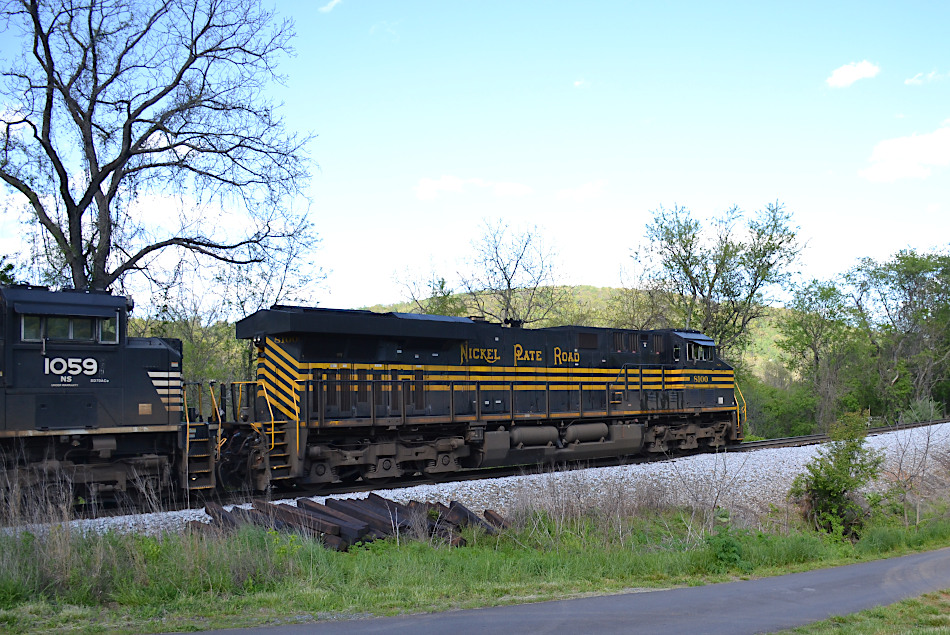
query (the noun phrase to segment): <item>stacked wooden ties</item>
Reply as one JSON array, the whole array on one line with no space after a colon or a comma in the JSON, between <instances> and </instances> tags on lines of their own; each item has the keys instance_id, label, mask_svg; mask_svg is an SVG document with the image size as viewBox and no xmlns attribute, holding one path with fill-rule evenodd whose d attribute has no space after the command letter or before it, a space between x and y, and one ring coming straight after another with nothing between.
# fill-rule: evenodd
<instances>
[{"instance_id":1,"label":"stacked wooden ties","mask_svg":"<svg viewBox=\"0 0 950 635\"><path fill-rule=\"evenodd\" d=\"M459 532L463 527L475 527L491 535L510 526L508 521L492 510L486 510L483 518L454 500L448 507L442 504L412 501L405 505L384 498L374 493L363 499L327 499L321 504L307 498L298 498L296 507L285 503L275 504L259 500L253 501L251 509L237 507L227 510L215 503L206 504L205 510L212 520L211 525L193 522L192 529L206 531L210 528L221 530L232 530L244 525L255 525L278 531L297 533L319 538L327 548L343 551L356 544L399 535L422 539L435 539L453 546L465 546L466 542Z\"/></svg>"}]
</instances>

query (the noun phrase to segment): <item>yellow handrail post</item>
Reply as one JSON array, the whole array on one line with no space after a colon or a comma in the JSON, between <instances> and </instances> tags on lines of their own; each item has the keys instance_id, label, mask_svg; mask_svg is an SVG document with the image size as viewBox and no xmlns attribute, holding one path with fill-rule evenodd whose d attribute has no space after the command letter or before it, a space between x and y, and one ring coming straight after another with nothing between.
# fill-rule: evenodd
<instances>
[{"instance_id":1,"label":"yellow handrail post","mask_svg":"<svg viewBox=\"0 0 950 635\"><path fill-rule=\"evenodd\" d=\"M276 429L276 421L274 415L270 396L267 390L267 385L263 382L259 382L259 384L262 388L267 405L271 421L270 422L271 427L270 434L270 440L271 442L269 451L275 447Z\"/></svg>"},{"instance_id":2,"label":"yellow handrail post","mask_svg":"<svg viewBox=\"0 0 950 635\"><path fill-rule=\"evenodd\" d=\"M301 426L300 405L300 383L299 379L294 381L295 386L294 395L295 434L295 451L298 458L300 454L300 430Z\"/></svg>"},{"instance_id":3,"label":"yellow handrail post","mask_svg":"<svg viewBox=\"0 0 950 635\"><path fill-rule=\"evenodd\" d=\"M188 404L187 384L183 384L182 387L184 410L185 420L186 425L185 432L184 472L183 477L185 481L182 485L188 493L189 491L187 480L188 479L190 450L190 432L191 428L190 411ZM190 492L187 499L190 503Z\"/></svg>"},{"instance_id":4,"label":"yellow handrail post","mask_svg":"<svg viewBox=\"0 0 950 635\"><path fill-rule=\"evenodd\" d=\"M223 423L221 413L214 392L214 381L209 383L209 389L212 405L214 412L214 417L218 423L217 427L215 444L214 459L217 460L220 456L220 448L222 444L222 429Z\"/></svg>"},{"instance_id":5,"label":"yellow handrail post","mask_svg":"<svg viewBox=\"0 0 950 635\"><path fill-rule=\"evenodd\" d=\"M737 383L735 383L734 386L742 402L741 408L737 400L736 410L737 412L737 421L739 428L737 437L741 440L744 435L744 425L747 421L747 404L743 394Z\"/></svg>"}]
</instances>

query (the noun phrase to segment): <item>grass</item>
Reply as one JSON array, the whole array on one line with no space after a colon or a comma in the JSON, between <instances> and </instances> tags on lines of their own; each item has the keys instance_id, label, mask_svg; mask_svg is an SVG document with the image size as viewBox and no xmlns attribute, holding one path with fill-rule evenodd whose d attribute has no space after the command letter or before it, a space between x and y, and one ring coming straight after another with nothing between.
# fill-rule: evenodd
<instances>
[{"instance_id":1,"label":"grass","mask_svg":"<svg viewBox=\"0 0 950 635\"><path fill-rule=\"evenodd\" d=\"M836 617L792 630L785 633L800 633L812 635L823 635L833 633L837 635L860 635L906 633L950 634L950 590L944 590L883 607L879 607L850 615Z\"/></svg>"},{"instance_id":2,"label":"grass","mask_svg":"<svg viewBox=\"0 0 950 635\"><path fill-rule=\"evenodd\" d=\"M151 536L118 533L84 534L69 524L69 496L56 492L41 501L13 488L1 489L0 517L13 520L0 535L0 632L166 632L302 622L322 619L449 610L614 593L641 588L667 588L803 571L950 545L950 513L936 504L924 524L908 528L887 518L866 528L857 543L831 538L796 523L784 509L756 519L748 510L722 508L724 496L735 477L717 466L706 483L587 482L578 473L562 472L516 495L508 514L515 527L495 537L470 530L465 536L468 547L454 549L434 539L405 534L337 553L306 537L248 527L233 533L197 532ZM674 493L689 490L689 503L675 502Z\"/></svg>"},{"instance_id":3,"label":"grass","mask_svg":"<svg viewBox=\"0 0 950 635\"><path fill-rule=\"evenodd\" d=\"M604 538L601 519L587 517L563 524L540 512L529 523L498 537L469 532L467 548L455 549L424 541L400 539L371 543L346 553L329 552L310 539L250 528L228 535L197 533L154 537L114 534L40 537L29 533L0 537L0 630L15 633L43 631L100 632L155 632L270 624L328 618L447 610L619 592L635 588L663 588L804 570L950 544L950 522L921 539L921 531L899 540L876 538L872 547L836 542L813 533L797 532L780 535L723 527L696 540L679 511L669 510L659 515L631 519L625 544ZM56 563L48 561L53 554L47 540L55 542Z\"/></svg>"}]
</instances>

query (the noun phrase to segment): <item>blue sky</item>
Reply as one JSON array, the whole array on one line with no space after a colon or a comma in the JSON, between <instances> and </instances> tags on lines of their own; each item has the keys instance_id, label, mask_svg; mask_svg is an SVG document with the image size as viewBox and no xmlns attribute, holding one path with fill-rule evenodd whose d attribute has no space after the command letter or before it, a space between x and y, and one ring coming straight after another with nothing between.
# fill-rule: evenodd
<instances>
[{"instance_id":1,"label":"blue sky","mask_svg":"<svg viewBox=\"0 0 950 635\"><path fill-rule=\"evenodd\" d=\"M314 144L313 218L323 239L318 259L329 275L317 299L322 305L347 307L401 299L403 291L394 279L407 270L421 276L432 270L451 279L462 268L485 219L503 218L515 226L537 226L558 250L565 281L614 287L654 208L679 204L705 219L735 204L750 212L778 199L792 212L808 245L803 258L804 275L826 278L845 271L861 256L884 258L904 247L944 248L950 233L950 48L946 36L950 3L438 2L344 1L278 5L297 22L297 57L284 66L289 83L282 93L289 125L319 134Z\"/></svg>"},{"instance_id":2,"label":"blue sky","mask_svg":"<svg viewBox=\"0 0 950 635\"><path fill-rule=\"evenodd\" d=\"M350 0L280 1L276 11L296 21L296 56L280 66L288 81L274 92L289 128L318 135L309 150L316 166L311 188L312 219L322 239L315 259L328 275L310 302L338 308L404 300L400 279L406 273L422 277L434 271L454 284L487 220L502 218L516 228L538 227L545 240L557 248L563 282L617 287L654 209L682 204L704 219L737 205L748 213L780 200L792 214L808 244L801 263L805 276L827 278L843 272L863 256L885 258L903 247L946 248L950 235L950 47L947 37L950 2L496 2L445 2Z\"/></svg>"}]
</instances>

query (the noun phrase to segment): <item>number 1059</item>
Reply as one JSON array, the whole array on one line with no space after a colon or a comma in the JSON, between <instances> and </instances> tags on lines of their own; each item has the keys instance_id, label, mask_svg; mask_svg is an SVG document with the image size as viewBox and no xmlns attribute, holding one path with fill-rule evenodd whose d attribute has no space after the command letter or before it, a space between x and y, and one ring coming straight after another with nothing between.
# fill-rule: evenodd
<instances>
[{"instance_id":1,"label":"number 1059","mask_svg":"<svg viewBox=\"0 0 950 635\"><path fill-rule=\"evenodd\" d=\"M67 375L74 376L82 374L89 376L95 375L98 371L98 361L94 358L66 358L57 357L55 358L45 358L45 375Z\"/></svg>"}]
</instances>

